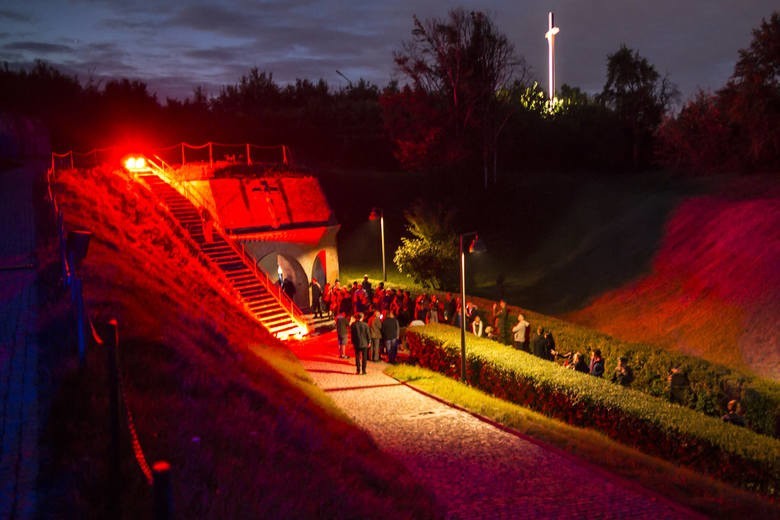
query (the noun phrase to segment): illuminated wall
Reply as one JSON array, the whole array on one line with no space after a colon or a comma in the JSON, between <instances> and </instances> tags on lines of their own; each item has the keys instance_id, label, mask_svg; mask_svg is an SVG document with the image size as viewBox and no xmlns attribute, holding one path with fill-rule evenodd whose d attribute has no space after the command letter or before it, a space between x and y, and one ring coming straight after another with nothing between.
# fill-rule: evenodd
<instances>
[{"instance_id":1,"label":"illuminated wall","mask_svg":"<svg viewBox=\"0 0 780 520\"><path fill-rule=\"evenodd\" d=\"M309 284L313 275L319 272L320 284L339 278L339 268L336 238L339 227L316 177L296 174L280 174L228 177L216 177L202 174L199 170L191 168L176 176L187 188L190 197L196 205L205 207L228 236L243 244L257 263L272 279L276 279L277 266L281 266L286 274L292 278L296 286L296 303L303 308L309 307Z\"/></svg>"}]
</instances>

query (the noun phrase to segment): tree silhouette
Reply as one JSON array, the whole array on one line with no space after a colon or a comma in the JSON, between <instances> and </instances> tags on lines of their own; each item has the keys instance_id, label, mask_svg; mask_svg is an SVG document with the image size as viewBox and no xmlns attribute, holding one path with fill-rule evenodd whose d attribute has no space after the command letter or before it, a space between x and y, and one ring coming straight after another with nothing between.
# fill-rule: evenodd
<instances>
[{"instance_id":1,"label":"tree silhouette","mask_svg":"<svg viewBox=\"0 0 780 520\"><path fill-rule=\"evenodd\" d=\"M516 58L512 44L495 26L488 16L480 12L467 12L459 8L450 11L446 19L433 18L422 21L415 16L413 20L412 38L403 43L402 49L393 54L397 68L409 80L410 90L401 91L400 96L383 107L405 109L413 116L410 108L423 99L428 106L426 112L437 111L439 116L429 119L417 118L422 128L414 129L409 127L391 128L393 136L400 145L402 162L431 165L437 163L449 170L461 164L481 163L485 185L491 176L495 180L494 157L499 136L505 125L509 110L500 95L509 88L518 74L524 79L526 71L524 61ZM409 154L414 146L410 143L422 137L416 148L418 153L432 157L410 160ZM410 121L409 117L397 118L390 114L389 121ZM411 105L402 106L405 101Z\"/></svg>"},{"instance_id":2,"label":"tree silhouette","mask_svg":"<svg viewBox=\"0 0 780 520\"><path fill-rule=\"evenodd\" d=\"M623 45L618 51L607 58L607 80L599 98L604 105L614 110L622 127L631 142L630 156L634 168L639 168L648 164L651 156L654 133L673 100L678 96L678 92L666 77L662 78L653 65L634 51Z\"/></svg>"}]
</instances>

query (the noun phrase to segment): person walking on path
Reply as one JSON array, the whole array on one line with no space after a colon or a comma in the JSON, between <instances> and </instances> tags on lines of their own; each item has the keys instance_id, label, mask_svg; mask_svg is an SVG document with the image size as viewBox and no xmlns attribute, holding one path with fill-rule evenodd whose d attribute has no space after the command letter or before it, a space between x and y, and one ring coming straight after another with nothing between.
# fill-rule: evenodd
<instances>
[{"instance_id":1,"label":"person walking on path","mask_svg":"<svg viewBox=\"0 0 780 520\"><path fill-rule=\"evenodd\" d=\"M596 469L589 463L531 440L525 435L502 428L429 397L377 370L356 380L344 372L336 356L311 356L312 349L332 352L336 334L318 336L291 346L314 381L346 415L375 439L378 448L396 457L412 475L433 492L442 509L441 518L571 518L575 517L651 519L700 519L696 512L682 507L627 480ZM562 497L577 497L573 501Z\"/></svg>"},{"instance_id":2,"label":"person walking on path","mask_svg":"<svg viewBox=\"0 0 780 520\"><path fill-rule=\"evenodd\" d=\"M397 354L400 335L400 324L393 311L389 311L387 316L382 323L382 336L387 354L389 363L395 364Z\"/></svg>"},{"instance_id":3,"label":"person walking on path","mask_svg":"<svg viewBox=\"0 0 780 520\"><path fill-rule=\"evenodd\" d=\"M367 358L367 353L371 340L369 327L363 320L363 313L359 312L354 316L354 321L350 327L352 344L355 350L356 374L366 374Z\"/></svg>"}]
</instances>

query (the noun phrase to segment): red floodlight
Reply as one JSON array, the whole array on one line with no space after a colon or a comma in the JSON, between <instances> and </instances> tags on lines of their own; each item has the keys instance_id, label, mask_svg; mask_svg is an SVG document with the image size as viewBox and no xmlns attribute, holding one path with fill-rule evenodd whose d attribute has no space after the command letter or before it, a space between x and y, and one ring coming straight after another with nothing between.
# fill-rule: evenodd
<instances>
[{"instance_id":1,"label":"red floodlight","mask_svg":"<svg viewBox=\"0 0 780 520\"><path fill-rule=\"evenodd\" d=\"M149 171L149 168L147 164L146 160L143 156L129 155L123 160L123 164L124 168L131 172Z\"/></svg>"}]
</instances>

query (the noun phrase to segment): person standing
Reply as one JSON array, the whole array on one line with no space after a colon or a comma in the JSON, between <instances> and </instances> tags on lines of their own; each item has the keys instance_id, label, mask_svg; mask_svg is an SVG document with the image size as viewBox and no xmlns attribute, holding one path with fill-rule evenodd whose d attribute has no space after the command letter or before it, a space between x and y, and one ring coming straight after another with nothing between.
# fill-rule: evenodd
<instances>
[{"instance_id":1,"label":"person standing","mask_svg":"<svg viewBox=\"0 0 780 520\"><path fill-rule=\"evenodd\" d=\"M346 317L344 313L337 313L335 320L335 325L337 334L337 338L339 350L339 358L347 360L348 356L346 353L346 345L348 340L349 328Z\"/></svg>"},{"instance_id":2,"label":"person standing","mask_svg":"<svg viewBox=\"0 0 780 520\"><path fill-rule=\"evenodd\" d=\"M313 309L314 313L314 318L322 318L322 300L323 292L321 287L317 279L313 277L310 285L311 289L311 305Z\"/></svg>"},{"instance_id":3,"label":"person standing","mask_svg":"<svg viewBox=\"0 0 780 520\"><path fill-rule=\"evenodd\" d=\"M493 305L493 322L497 336L502 344L509 344L508 310L506 302L502 299L500 300L498 305Z\"/></svg>"},{"instance_id":4,"label":"person standing","mask_svg":"<svg viewBox=\"0 0 780 520\"><path fill-rule=\"evenodd\" d=\"M354 318L354 321L350 328L352 344L355 350L356 374L366 374L367 358L367 353L371 339L368 324L363 321L364 316L362 312L357 312Z\"/></svg>"},{"instance_id":5,"label":"person standing","mask_svg":"<svg viewBox=\"0 0 780 520\"><path fill-rule=\"evenodd\" d=\"M370 331L370 339L371 343L369 357L370 360L375 362L380 360L380 346L382 335L382 323L380 311L375 310L368 323Z\"/></svg>"},{"instance_id":6,"label":"person standing","mask_svg":"<svg viewBox=\"0 0 780 520\"><path fill-rule=\"evenodd\" d=\"M539 326L535 335L531 343L531 347L533 355L543 359L548 359L546 352L546 342L544 338L544 331L543 327Z\"/></svg>"},{"instance_id":7,"label":"person standing","mask_svg":"<svg viewBox=\"0 0 780 520\"><path fill-rule=\"evenodd\" d=\"M528 345L526 341L528 328L530 327L530 323L526 321L524 316L521 312L518 316L518 323L512 328L513 338L513 345L515 349L522 350L528 352Z\"/></svg>"},{"instance_id":8,"label":"person standing","mask_svg":"<svg viewBox=\"0 0 780 520\"><path fill-rule=\"evenodd\" d=\"M323 288L322 296L322 300L323 306L327 315L328 319L330 319L332 315L331 309L331 305L332 289L330 282L326 282Z\"/></svg>"},{"instance_id":9,"label":"person standing","mask_svg":"<svg viewBox=\"0 0 780 520\"><path fill-rule=\"evenodd\" d=\"M289 298L294 301L294 297L296 293L295 285L289 277L285 276L282 285L282 289Z\"/></svg>"},{"instance_id":10,"label":"person standing","mask_svg":"<svg viewBox=\"0 0 780 520\"><path fill-rule=\"evenodd\" d=\"M396 359L400 334L400 324L393 311L391 309L382 323L382 338L384 342L387 353L389 363L394 364Z\"/></svg>"}]
</instances>

